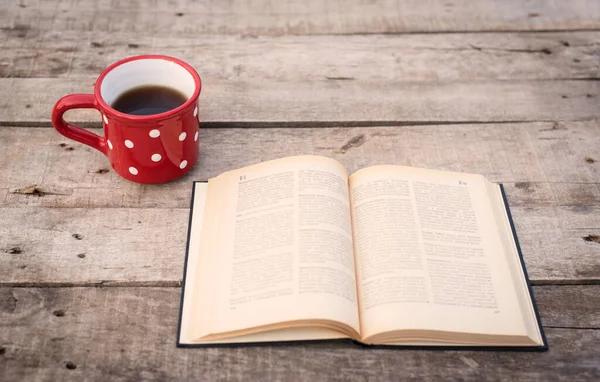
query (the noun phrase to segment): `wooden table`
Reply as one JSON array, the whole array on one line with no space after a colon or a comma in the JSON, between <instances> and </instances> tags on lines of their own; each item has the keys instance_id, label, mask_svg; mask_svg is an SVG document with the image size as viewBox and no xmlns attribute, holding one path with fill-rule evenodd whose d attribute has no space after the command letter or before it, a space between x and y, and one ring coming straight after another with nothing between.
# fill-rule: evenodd
<instances>
[{"instance_id":1,"label":"wooden table","mask_svg":"<svg viewBox=\"0 0 600 382\"><path fill-rule=\"evenodd\" d=\"M0 380L378 380L600 380L600 55L600 1L445 0L259 1L176 0L168 1L23 0L2 2L0 12ZM176 349L175 342L191 183L238 167L294 154L320 154L340 160L350 172L371 164L397 164L480 173L493 181L504 182L551 350L545 353L450 351L368 350L349 345L319 344L211 349ZM71 92L90 93L97 75L114 60L143 53L171 54L190 62L202 75L204 87L201 97L201 158L189 176L169 184L150 187L120 179L99 152L61 137L50 125L50 111L56 99ZM99 114L89 111L69 114L69 118L99 133Z\"/></svg>"}]
</instances>

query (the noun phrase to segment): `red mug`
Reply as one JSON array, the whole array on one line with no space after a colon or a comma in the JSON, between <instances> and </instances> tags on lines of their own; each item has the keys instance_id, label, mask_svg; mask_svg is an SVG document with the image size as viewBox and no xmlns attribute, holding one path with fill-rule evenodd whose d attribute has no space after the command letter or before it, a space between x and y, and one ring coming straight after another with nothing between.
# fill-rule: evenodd
<instances>
[{"instance_id":1,"label":"red mug","mask_svg":"<svg viewBox=\"0 0 600 382\"><path fill-rule=\"evenodd\" d=\"M58 132L66 137L90 146L98 150L109 158L112 168L123 177L131 181L148 184L169 182L186 174L196 163L199 151L199 124L198 101L201 89L201 79L195 70L183 61L171 57L158 55L143 55L124 59L106 68L95 83L94 94L74 94L63 97L55 105L52 114L53 125ZM187 101L177 108L158 114L140 116L122 113L112 108L111 104L122 94L132 89L150 85L165 86L176 90L187 97ZM68 110L77 108L95 108L101 113L105 136L98 135L66 122L62 115Z\"/></svg>"}]
</instances>

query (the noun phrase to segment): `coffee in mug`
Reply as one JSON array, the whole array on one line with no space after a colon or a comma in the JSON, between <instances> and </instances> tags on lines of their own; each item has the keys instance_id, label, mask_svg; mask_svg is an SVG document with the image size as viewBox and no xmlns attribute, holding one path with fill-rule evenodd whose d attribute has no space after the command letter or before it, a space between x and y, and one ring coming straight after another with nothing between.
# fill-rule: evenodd
<instances>
[{"instance_id":1,"label":"coffee in mug","mask_svg":"<svg viewBox=\"0 0 600 382\"><path fill-rule=\"evenodd\" d=\"M177 90L169 87L161 86L151 85L149 86L144 86L132 89L120 95L111 105L114 109L122 113L133 115L147 115L160 114L176 108L186 103L187 97Z\"/></svg>"}]
</instances>

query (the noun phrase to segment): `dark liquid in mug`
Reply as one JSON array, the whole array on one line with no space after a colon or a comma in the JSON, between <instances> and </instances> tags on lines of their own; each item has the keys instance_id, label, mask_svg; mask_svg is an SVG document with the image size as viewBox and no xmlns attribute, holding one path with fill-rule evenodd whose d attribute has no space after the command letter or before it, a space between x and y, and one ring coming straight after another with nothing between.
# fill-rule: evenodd
<instances>
[{"instance_id":1,"label":"dark liquid in mug","mask_svg":"<svg viewBox=\"0 0 600 382\"><path fill-rule=\"evenodd\" d=\"M148 115L159 114L176 108L187 102L187 97L175 89L167 87L154 85L150 85L132 89L122 94L110 105L116 110L123 113L133 115Z\"/></svg>"}]
</instances>

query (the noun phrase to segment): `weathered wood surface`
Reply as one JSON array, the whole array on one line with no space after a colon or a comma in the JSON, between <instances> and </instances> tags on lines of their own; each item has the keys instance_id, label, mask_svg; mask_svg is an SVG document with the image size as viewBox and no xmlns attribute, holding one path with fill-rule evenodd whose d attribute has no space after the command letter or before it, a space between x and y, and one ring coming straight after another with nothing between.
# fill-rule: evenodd
<instances>
[{"instance_id":1,"label":"weathered wood surface","mask_svg":"<svg viewBox=\"0 0 600 382\"><path fill-rule=\"evenodd\" d=\"M269 123L290 123L303 126L319 125L324 126L355 124L388 124L446 122L484 122L574 120L582 120L600 117L600 81L549 81L451 82L447 83L382 81L376 82L342 81L323 79L293 82L243 81L207 81L200 97L200 115L203 122L215 122L224 127L233 127L237 124L263 127ZM49 126L52 107L61 96L73 93L91 93L95 78L30 78L0 79L0 94L11 94L0 102L0 125L38 125ZM76 114L69 119L74 122L92 121L99 125L100 118L96 110Z\"/></svg>"},{"instance_id":2,"label":"weathered wood surface","mask_svg":"<svg viewBox=\"0 0 600 382\"><path fill-rule=\"evenodd\" d=\"M79 208L63 209L39 208L0 208L0 285L26 286L35 285L53 286L136 285L156 286L161 285L177 286L181 280L186 243L188 210L181 208L97 208L87 209ZM512 211L529 275L534 284L600 283L600 206L538 206L531 204L526 207L514 206Z\"/></svg>"},{"instance_id":3,"label":"weathered wood surface","mask_svg":"<svg viewBox=\"0 0 600 382\"><path fill-rule=\"evenodd\" d=\"M394 124L437 121L468 122L556 120L577 120L599 117L600 84L595 80L600 74L598 32L526 34L463 34L376 36L287 36L276 38L244 38L228 36L212 36L183 38L152 36L139 38L132 44L130 35L121 33L99 36L94 32L80 33L50 31L25 41L9 33L0 57L0 91L13 95L0 102L0 124L18 123L50 126L49 111L58 98L69 93L90 93L98 74L109 64L120 58L140 53L162 53L180 57L195 66L203 77L205 86L201 98L202 121L226 126L230 123L258 125L273 122L304 124L314 122L329 124L374 122ZM78 122L99 122L96 111L71 112L71 119Z\"/></svg>"},{"instance_id":4,"label":"weathered wood surface","mask_svg":"<svg viewBox=\"0 0 600 382\"><path fill-rule=\"evenodd\" d=\"M201 159L190 175L168 185L152 186L135 184L121 179L109 166L106 158L92 149L67 140L50 128L0 128L0 150L6 153L0 160L0 211L4 217L0 222L0 248L6 253L17 247L22 253L0 256L0 275L4 285L84 285L107 284L177 285L181 277L185 245L191 180L205 180L224 171L267 160L298 154L318 154L336 158L351 172L373 164L398 164L479 173L494 181L504 183L531 278L536 283L600 283L600 243L593 239L600 235L600 125L597 120L588 122L423 126L321 129L316 128L246 129L201 129ZM27 222L29 228L25 230L15 222ZM74 239L73 234L81 234L82 240Z\"/></svg>"},{"instance_id":5,"label":"weathered wood surface","mask_svg":"<svg viewBox=\"0 0 600 382\"><path fill-rule=\"evenodd\" d=\"M131 1L125 0L111 1L77 0L66 2L57 0L49 1L38 0L34 1L13 1L1 10L1 25L14 34L32 38L41 30L92 31L99 33L126 32L151 36L163 34L177 35L228 34L257 35L310 34L357 34L426 32L599 29L600 25L600 6L596 0L544 1L497 0L430 1L411 0L347 1L340 0L330 1L311 0L299 2L292 0L281 1L245 0L226 1L212 0L205 1L183 0L167 1L147 0Z\"/></svg>"},{"instance_id":6,"label":"weathered wood surface","mask_svg":"<svg viewBox=\"0 0 600 382\"><path fill-rule=\"evenodd\" d=\"M408 350L363 349L356 345L340 343L210 349L176 349L175 342L180 290L173 288L0 288L0 326L10 330L0 330L0 379L8 381L17 380L250 380L434 380L457 379L468 381L493 380L511 380L594 381L600 379L600 324L595 306L600 286L535 287L551 350L544 353Z\"/></svg>"},{"instance_id":7,"label":"weathered wood surface","mask_svg":"<svg viewBox=\"0 0 600 382\"><path fill-rule=\"evenodd\" d=\"M189 175L172 183L156 186L135 184L122 179L111 169L107 158L90 147L68 140L50 128L2 127L0 131L0 187L5 196L0 201L5 206L88 207L188 207L191 180L206 180L223 172L263 161L294 155L313 154L329 156L341 162L350 173L367 166L378 164L394 164L482 174L492 181L503 183L520 183L515 191L524 199L520 204L597 205L600 197L598 186L600 179L600 119L582 122L554 122L491 124L439 125L388 127L294 128L200 129L200 159ZM42 197L17 191L36 183L49 194ZM100 129L93 129L94 133L102 133Z\"/></svg>"},{"instance_id":8,"label":"weathered wood surface","mask_svg":"<svg viewBox=\"0 0 600 382\"><path fill-rule=\"evenodd\" d=\"M585 32L535 33L472 33L388 35L247 37L231 36L138 36L125 33L67 32L61 30L41 32L35 39L24 39L5 33L6 39L0 41L0 77L41 78L72 78L97 76L110 64L125 57L141 54L162 54L179 57L194 66L209 85L215 81L288 81L299 82L319 80L377 82L432 82L496 80L588 79L600 77L600 31Z\"/></svg>"},{"instance_id":9,"label":"weathered wood surface","mask_svg":"<svg viewBox=\"0 0 600 382\"><path fill-rule=\"evenodd\" d=\"M533 287L535 297L537 305L540 311L542 323L546 327L584 329L600 329L600 285L593 286L537 286Z\"/></svg>"},{"instance_id":10,"label":"weathered wood surface","mask_svg":"<svg viewBox=\"0 0 600 382\"><path fill-rule=\"evenodd\" d=\"M320 380L600 380L600 196L600 44L600 2L596 0L550 1L491 0L433 1L411 0L292 1L142 0L19 0L1 4L0 14L0 380ZM336 158L351 172L368 165L390 163L480 173L495 181L504 183L550 345L549 353L400 351L370 350L343 344L183 350L174 348L191 180L203 180L230 169L293 154L318 154ZM54 102L65 93L91 92L96 76L105 66L127 55L159 53L177 56L193 64L203 77L201 146L202 152L197 168L181 180L162 186L135 185L118 177L100 153L59 136L50 126L49 115ZM69 119L90 126L99 126L96 111L70 112Z\"/></svg>"}]
</instances>

